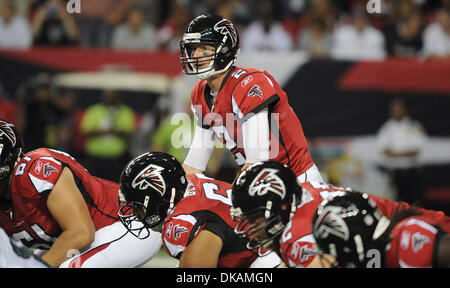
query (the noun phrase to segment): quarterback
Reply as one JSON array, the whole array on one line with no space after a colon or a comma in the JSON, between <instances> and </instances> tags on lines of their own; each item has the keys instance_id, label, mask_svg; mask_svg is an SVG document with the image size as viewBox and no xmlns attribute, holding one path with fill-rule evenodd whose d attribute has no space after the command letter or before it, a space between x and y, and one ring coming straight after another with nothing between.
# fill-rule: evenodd
<instances>
[{"instance_id":1,"label":"quarterback","mask_svg":"<svg viewBox=\"0 0 450 288\"><path fill-rule=\"evenodd\" d=\"M301 123L289 104L287 95L271 74L266 71L247 67L237 67L233 65L239 53L239 37L234 25L228 20L218 15L202 15L191 21L180 43L181 51L180 58L184 74L195 75L200 79L191 90L191 108L197 123L192 143L183 165L188 174L204 172L217 140L222 142L233 155L237 164L243 169L258 161L273 159L288 165L295 173L301 182L322 180L321 176L311 157Z\"/></svg>"}]
</instances>

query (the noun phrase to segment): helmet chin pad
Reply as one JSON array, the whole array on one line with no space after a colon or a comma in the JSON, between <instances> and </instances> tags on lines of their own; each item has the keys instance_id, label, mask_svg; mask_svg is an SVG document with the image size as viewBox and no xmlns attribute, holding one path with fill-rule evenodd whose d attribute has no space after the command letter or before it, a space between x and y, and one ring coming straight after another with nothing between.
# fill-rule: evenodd
<instances>
[{"instance_id":1,"label":"helmet chin pad","mask_svg":"<svg viewBox=\"0 0 450 288\"><path fill-rule=\"evenodd\" d=\"M224 72L230 68L232 64L236 61L232 60L234 61L230 61L230 63L224 68L220 70L216 71L214 67L212 67L214 62L212 61L209 67L204 68L205 71L197 74L195 74L198 79L202 80L206 80L213 76Z\"/></svg>"}]
</instances>

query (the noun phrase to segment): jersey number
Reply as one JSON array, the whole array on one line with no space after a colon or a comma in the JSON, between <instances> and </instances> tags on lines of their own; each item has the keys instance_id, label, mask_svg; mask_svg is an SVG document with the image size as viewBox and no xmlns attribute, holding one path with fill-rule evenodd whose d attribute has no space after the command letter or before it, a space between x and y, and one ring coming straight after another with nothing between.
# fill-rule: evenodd
<instances>
[{"instance_id":1,"label":"jersey number","mask_svg":"<svg viewBox=\"0 0 450 288\"><path fill-rule=\"evenodd\" d=\"M215 133L217 137L222 143L225 142L226 146L227 149L232 152L233 155L236 162L239 166L244 165L246 160L244 156L241 152L238 151L238 148L236 143L230 135L226 127L224 126L213 126L212 128Z\"/></svg>"},{"instance_id":2,"label":"jersey number","mask_svg":"<svg viewBox=\"0 0 450 288\"><path fill-rule=\"evenodd\" d=\"M217 184L211 183L204 183L203 185L203 189L205 193L206 198L220 201L227 205L232 206L231 197L231 195L232 189L229 189L225 190L226 195L216 192L220 191L220 190Z\"/></svg>"},{"instance_id":3,"label":"jersey number","mask_svg":"<svg viewBox=\"0 0 450 288\"><path fill-rule=\"evenodd\" d=\"M52 243L56 241L57 237L52 237L48 234L37 224L34 224L30 226L31 228L41 240ZM26 231L24 229L23 231L16 233L12 234L12 236L15 240L20 241L24 240L29 242L33 240L35 238ZM44 249L46 250L50 249L51 245L39 243L40 244L33 244L30 248Z\"/></svg>"}]
</instances>

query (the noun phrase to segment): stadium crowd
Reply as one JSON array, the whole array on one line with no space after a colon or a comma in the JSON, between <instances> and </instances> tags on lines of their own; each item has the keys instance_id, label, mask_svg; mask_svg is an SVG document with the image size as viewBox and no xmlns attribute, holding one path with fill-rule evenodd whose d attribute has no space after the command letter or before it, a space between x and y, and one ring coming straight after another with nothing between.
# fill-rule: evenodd
<instances>
[{"instance_id":1,"label":"stadium crowd","mask_svg":"<svg viewBox=\"0 0 450 288\"><path fill-rule=\"evenodd\" d=\"M151 50L162 49L178 51L179 47L178 42L186 26L194 16L207 13L217 13L234 22L242 38L241 50L258 50L285 51L298 49L308 51L312 56L342 59L378 59L390 56L409 57L439 57L448 58L450 54L450 0L382 0L378 6L379 11L367 12L367 0L330 1L326 0L289 0L277 1L235 0L227 1L205 0L201 1L181 0L162 1L158 0L120 0L80 1L80 13L69 14L66 10L66 0L2 0L0 20L0 48L27 48L44 45L57 46L78 45L83 47L102 48L110 48L124 50Z\"/></svg>"},{"instance_id":2,"label":"stadium crowd","mask_svg":"<svg viewBox=\"0 0 450 288\"><path fill-rule=\"evenodd\" d=\"M217 13L231 20L239 31L241 51L270 51L274 52L303 51L310 56L343 60L359 60L382 59L389 57L450 58L450 0L421 0L381 1L377 13L367 13L367 0L332 1L328 0L293 0L273 1L239 0L225 1L205 0L201 1L181 0L122 0L80 1L80 13L68 14L65 0L0 0L0 49L31 49L35 47L82 47L88 49L109 49L141 51L170 51L175 53L179 51L179 42L187 25L195 16L206 13ZM27 151L42 146L54 148L73 153L87 155L85 165L90 167L90 156L97 156L93 151L96 141L91 141L85 151L74 148L83 136L88 137L113 124L97 123L77 118L74 92L54 89L50 75L43 74L27 79L13 92L0 88L0 118L16 123L19 130L23 132ZM104 155L108 151L117 151L117 155L108 155L111 164L117 159L126 159L140 153L126 150L147 151L149 135L165 135L163 124L167 114L167 104L160 103L151 111L152 119L142 118L147 125L143 147L123 147L124 143L138 143L139 132L137 124L129 126L125 131L107 129L116 139L114 147L99 149ZM73 130L81 126L80 133L74 135ZM129 117L139 117L131 111ZM158 136L153 146L158 148ZM119 175L105 171L106 175Z\"/></svg>"}]
</instances>

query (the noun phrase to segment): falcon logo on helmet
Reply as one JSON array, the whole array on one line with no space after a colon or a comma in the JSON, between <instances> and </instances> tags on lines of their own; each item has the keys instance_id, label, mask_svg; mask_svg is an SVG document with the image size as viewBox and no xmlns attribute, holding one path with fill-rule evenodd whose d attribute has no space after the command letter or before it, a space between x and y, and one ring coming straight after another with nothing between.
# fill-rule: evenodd
<instances>
[{"instance_id":1,"label":"falcon logo on helmet","mask_svg":"<svg viewBox=\"0 0 450 288\"><path fill-rule=\"evenodd\" d=\"M0 120L0 136L3 135L5 135L11 142L13 148L16 144L16 140L17 141L15 134L12 128L11 129L11 124L8 123L4 121Z\"/></svg>"},{"instance_id":2,"label":"falcon logo on helmet","mask_svg":"<svg viewBox=\"0 0 450 288\"><path fill-rule=\"evenodd\" d=\"M342 217L343 211L343 207L331 206L326 206L322 211L314 225L314 229L316 232L314 236L322 239L327 238L329 234L331 234L341 238L345 240L349 240L349 230L345 222Z\"/></svg>"},{"instance_id":3,"label":"falcon logo on helmet","mask_svg":"<svg viewBox=\"0 0 450 288\"><path fill-rule=\"evenodd\" d=\"M270 191L278 195L283 199L285 198L286 192L285 186L283 182L277 174L278 170L270 168L263 168L259 173L252 182L249 187L249 195L252 196L256 195L261 196L266 194Z\"/></svg>"},{"instance_id":4,"label":"falcon logo on helmet","mask_svg":"<svg viewBox=\"0 0 450 288\"><path fill-rule=\"evenodd\" d=\"M152 164L150 164L137 175L132 182L132 187L134 188L138 187L141 190L145 190L151 187L162 195L163 195L166 189L166 183L161 175L161 171L165 168Z\"/></svg>"},{"instance_id":5,"label":"falcon logo on helmet","mask_svg":"<svg viewBox=\"0 0 450 288\"><path fill-rule=\"evenodd\" d=\"M220 33L229 37L232 43L232 47L235 47L237 40L237 33L233 25L229 20L225 19L223 19L215 24L214 29L216 31Z\"/></svg>"}]
</instances>

